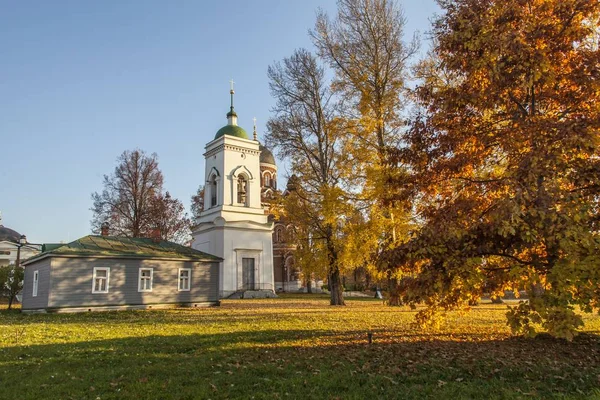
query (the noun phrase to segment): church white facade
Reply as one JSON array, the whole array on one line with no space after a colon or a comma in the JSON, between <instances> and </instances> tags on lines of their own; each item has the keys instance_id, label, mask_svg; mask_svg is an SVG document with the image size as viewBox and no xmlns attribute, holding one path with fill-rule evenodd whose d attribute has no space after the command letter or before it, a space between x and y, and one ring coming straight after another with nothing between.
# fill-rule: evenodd
<instances>
[{"instance_id":1,"label":"church white facade","mask_svg":"<svg viewBox=\"0 0 600 400\"><path fill-rule=\"evenodd\" d=\"M273 260L273 245L272 241L273 223L269 221L261 202L261 192L260 145L254 134L254 139L250 139L245 131L237 125L237 115L233 109L233 87L231 92L231 108L227 116L228 124L219 130L214 139L205 146L205 175L204 210L196 221L193 233L192 248L223 258L220 269L220 297L224 298L239 291L275 291Z\"/></svg>"}]
</instances>

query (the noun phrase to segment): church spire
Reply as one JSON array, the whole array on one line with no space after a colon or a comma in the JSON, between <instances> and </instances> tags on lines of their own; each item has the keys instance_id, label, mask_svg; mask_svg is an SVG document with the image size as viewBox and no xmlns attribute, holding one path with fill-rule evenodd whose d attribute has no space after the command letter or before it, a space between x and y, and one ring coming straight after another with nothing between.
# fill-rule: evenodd
<instances>
[{"instance_id":1,"label":"church spire","mask_svg":"<svg viewBox=\"0 0 600 400\"><path fill-rule=\"evenodd\" d=\"M234 83L233 78L230 82L230 92L231 100L230 111L227 113L228 125L237 126L237 115L234 110Z\"/></svg>"},{"instance_id":2,"label":"church spire","mask_svg":"<svg viewBox=\"0 0 600 400\"><path fill-rule=\"evenodd\" d=\"M253 133L253 139L254 141L258 141L257 137L256 122L256 117L254 117L253 120L254 124Z\"/></svg>"}]
</instances>

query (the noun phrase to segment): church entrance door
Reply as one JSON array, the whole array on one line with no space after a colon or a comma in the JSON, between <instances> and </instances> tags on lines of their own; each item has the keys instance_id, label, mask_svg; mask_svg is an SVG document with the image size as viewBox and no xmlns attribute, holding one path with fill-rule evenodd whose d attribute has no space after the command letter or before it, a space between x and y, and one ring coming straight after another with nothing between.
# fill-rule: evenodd
<instances>
[{"instance_id":1,"label":"church entrance door","mask_svg":"<svg viewBox=\"0 0 600 400\"><path fill-rule=\"evenodd\" d=\"M255 290L255 258L242 258L242 268L243 288L246 290Z\"/></svg>"}]
</instances>

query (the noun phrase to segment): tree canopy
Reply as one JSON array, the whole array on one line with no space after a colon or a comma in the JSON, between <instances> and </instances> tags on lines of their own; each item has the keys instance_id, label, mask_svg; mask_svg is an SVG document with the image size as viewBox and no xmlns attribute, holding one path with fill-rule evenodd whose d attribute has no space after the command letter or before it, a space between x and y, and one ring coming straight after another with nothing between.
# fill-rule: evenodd
<instances>
[{"instance_id":1,"label":"tree canopy","mask_svg":"<svg viewBox=\"0 0 600 400\"><path fill-rule=\"evenodd\" d=\"M419 190L415 198L415 208L420 224L409 243L391 252L390 260L411 276L404 280L404 300L412 304L424 301L429 307L419 315L421 322L431 321L436 312L462 306L485 293L500 294L505 290L526 290L530 300L509 310L509 321L515 332L534 332L534 323L539 323L556 336L571 338L582 320L574 311L575 304L587 311L600 307L600 239L598 235L598 204L600 184L599 130L600 126L600 54L597 44L597 23L600 12L600 3L586 0L529 0L525 1L469 0L438 0L444 13L436 19L433 27L434 47L430 56L419 68L422 82L416 91L420 109L413 121L407 147L397 152L397 160L411 166L412 182Z\"/></svg>"},{"instance_id":2,"label":"tree canopy","mask_svg":"<svg viewBox=\"0 0 600 400\"><path fill-rule=\"evenodd\" d=\"M104 222L108 222L110 226L110 233L117 236L136 237L150 237L158 234L162 239L183 243L189 240L190 224L182 204L179 200L172 198L169 192L163 193L163 176L158 166L158 158L157 154L147 155L143 150L124 151L118 158L115 169L112 175L104 175L103 184L104 188L101 193L96 192L92 194L93 205L91 209L93 213L93 218L91 222L93 232L99 233Z\"/></svg>"},{"instance_id":3,"label":"tree canopy","mask_svg":"<svg viewBox=\"0 0 600 400\"><path fill-rule=\"evenodd\" d=\"M192 195L190 201L191 199L191 211L192 219L194 220L200 217L200 215L204 209L204 185L200 185L197 190L196 194Z\"/></svg>"},{"instance_id":4,"label":"tree canopy","mask_svg":"<svg viewBox=\"0 0 600 400\"><path fill-rule=\"evenodd\" d=\"M419 43L416 34L408 44L403 38L406 21L403 11L397 2L385 0L339 0L337 13L332 20L324 11L318 14L316 25L311 35L320 55L336 74L331 86L343 104L341 114L345 122L343 141L350 160L345 172L345 188L354 207L353 216L347 221L344 257L344 266L351 268L365 268L374 277L387 279L391 294L388 304L395 305L399 303L396 287L397 273L381 260L381 254L405 240L407 228L410 224L410 203L398 201L393 194L398 191L398 186L390 184L396 176L404 174L405 166L391 162L390 155L402 142L406 119L402 117L409 103L407 82L410 78L410 61L417 51Z\"/></svg>"},{"instance_id":5,"label":"tree canopy","mask_svg":"<svg viewBox=\"0 0 600 400\"><path fill-rule=\"evenodd\" d=\"M16 266L13 264L9 265L0 266L0 296L6 297L8 300L8 308L10 311L14 300L18 293L22 290L24 281L24 268L21 266Z\"/></svg>"},{"instance_id":6,"label":"tree canopy","mask_svg":"<svg viewBox=\"0 0 600 400\"><path fill-rule=\"evenodd\" d=\"M340 179L341 167L343 156L340 150L340 130L337 119L338 113L337 104L325 79L325 71L313 54L305 49L295 50L292 56L270 66L268 71L271 92L276 100L276 105L273 110L274 115L268 121L267 143L290 159L292 170L296 176L288 196L284 197L285 214L287 219L297 227L299 244L319 253L320 257L300 257L297 261L301 269L305 260L304 269L314 271L315 266L307 264L318 261L327 275L332 305L343 305L339 257L340 248L339 233L344 213L344 202Z\"/></svg>"}]
</instances>

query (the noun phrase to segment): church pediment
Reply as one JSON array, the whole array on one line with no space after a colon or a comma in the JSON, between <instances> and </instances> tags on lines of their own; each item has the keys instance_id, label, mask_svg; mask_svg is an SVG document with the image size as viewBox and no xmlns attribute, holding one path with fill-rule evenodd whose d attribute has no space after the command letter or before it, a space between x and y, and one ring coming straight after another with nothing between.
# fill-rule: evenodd
<instances>
[{"instance_id":1,"label":"church pediment","mask_svg":"<svg viewBox=\"0 0 600 400\"><path fill-rule=\"evenodd\" d=\"M237 179L240 174L245 174L248 178L249 180L253 180L254 178L252 174L248 168L244 165L240 165L235 168L232 171L231 175L232 177Z\"/></svg>"}]
</instances>

